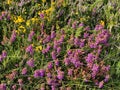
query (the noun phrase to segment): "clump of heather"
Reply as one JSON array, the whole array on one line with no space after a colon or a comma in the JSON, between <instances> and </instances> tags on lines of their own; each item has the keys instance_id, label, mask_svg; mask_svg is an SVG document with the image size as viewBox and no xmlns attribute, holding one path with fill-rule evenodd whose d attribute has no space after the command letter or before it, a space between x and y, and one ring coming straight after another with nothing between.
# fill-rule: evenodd
<instances>
[{"instance_id":1,"label":"clump of heather","mask_svg":"<svg viewBox=\"0 0 120 90\"><path fill-rule=\"evenodd\" d=\"M45 66L43 67L41 63L43 61L38 61L33 59L36 54L37 52L38 54L38 49L36 52L35 46L32 44L27 45L29 46L25 46L24 54L25 54L23 59L25 59L20 63L23 63L24 68L22 67L20 71L20 75L22 75L26 77L30 76L27 82L32 83L33 78L38 81L42 80L46 84L40 87L40 88L44 90L45 88L53 90L60 89L61 89L63 84L65 84L64 82L72 80L76 80L80 78L87 84L87 82L91 82L99 88L103 88L104 84L108 82L110 77L109 73L110 67L111 66L107 65L101 57L101 53L104 48L108 46L109 46L109 42L110 34L107 29L103 29L105 28L100 26L96 25L95 30L91 30L89 26L85 27L83 23L79 24L76 22L74 22L71 27L70 24L68 28L72 28L72 32L74 32L69 35L66 33L68 32L63 29L59 31L52 31L48 35L45 31L44 34L39 35L39 39L40 41L37 46L41 45L42 44L43 45L42 49L39 53L43 55L40 59L41 59L45 58L46 62ZM17 75L19 75L17 71L13 69L12 73L11 73L6 76L10 81L15 80ZM19 78L17 83L19 84L19 88L21 88L22 89L24 85L23 80L24 82L24 78ZM28 37L28 41L30 41L29 43L33 42L31 38L35 35L35 31L31 31ZM0 57L0 61L2 61L7 55L6 51L3 51ZM80 28L82 29L81 34L76 34ZM14 86L16 85L12 86L13 89L17 87ZM12 43L15 39L13 36L14 40L12 38ZM68 86L64 88L68 89ZM39 31L42 32L44 31ZM15 33L14 31L13 34ZM49 60L47 59L50 58Z\"/></svg>"},{"instance_id":2,"label":"clump of heather","mask_svg":"<svg viewBox=\"0 0 120 90\"><path fill-rule=\"evenodd\" d=\"M1 85L0 83L0 90L8 90L6 88L6 84L2 83Z\"/></svg>"},{"instance_id":3,"label":"clump of heather","mask_svg":"<svg viewBox=\"0 0 120 90\"><path fill-rule=\"evenodd\" d=\"M47 44L45 48L45 49L42 50L42 52L46 57L48 53L49 54L54 62L49 61L46 68L38 69L34 71L34 78L38 78L40 79L41 77L45 79L48 86L45 86L53 89L59 88L61 87L63 82L71 80L75 80L78 78L82 78L85 83L87 82L91 82L91 81L100 88L102 88L106 82L108 82L110 76L109 73L110 68L108 64L107 66L104 61L101 59L100 54L104 48L108 45L108 41L110 36L110 34L107 29L102 28L98 30L90 30L90 27L88 26L84 28L82 24L83 31L83 35L75 36L74 32L72 36L72 37L67 35L67 33L62 30L58 32L54 32L50 33L52 34L51 39L50 38L46 38L50 35L44 35L47 36L47 37L43 37L43 44L45 43ZM71 44L71 48L67 50L65 47L67 48L67 44L68 45ZM64 52L64 54L62 58L61 57L62 53L60 52ZM76 28L74 26L74 29L78 29L77 28L77 24L76 23ZM70 41L69 43L69 40L72 40L72 42ZM67 40L68 42L65 41ZM73 28L73 26L71 27ZM87 51L86 49L87 47ZM54 42L51 42L52 41ZM67 43L64 43L65 42Z\"/></svg>"},{"instance_id":4,"label":"clump of heather","mask_svg":"<svg viewBox=\"0 0 120 90\"><path fill-rule=\"evenodd\" d=\"M10 43L13 43L15 41L17 33L16 35L16 33L14 29L12 32L12 34L10 38Z\"/></svg>"},{"instance_id":5,"label":"clump of heather","mask_svg":"<svg viewBox=\"0 0 120 90\"><path fill-rule=\"evenodd\" d=\"M2 62L7 56L7 52L5 50L1 52L3 53L0 55L0 62Z\"/></svg>"}]
</instances>

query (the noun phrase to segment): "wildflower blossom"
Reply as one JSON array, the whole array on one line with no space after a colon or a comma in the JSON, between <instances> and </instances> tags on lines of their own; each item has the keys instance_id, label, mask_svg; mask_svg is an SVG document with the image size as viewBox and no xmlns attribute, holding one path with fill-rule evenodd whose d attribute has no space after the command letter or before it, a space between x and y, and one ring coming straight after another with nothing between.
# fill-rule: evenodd
<instances>
[{"instance_id":1,"label":"wildflower blossom","mask_svg":"<svg viewBox=\"0 0 120 90\"><path fill-rule=\"evenodd\" d=\"M100 83L99 81L99 88L102 88L104 83L102 80Z\"/></svg>"},{"instance_id":2,"label":"wildflower blossom","mask_svg":"<svg viewBox=\"0 0 120 90\"><path fill-rule=\"evenodd\" d=\"M31 59L27 61L27 65L31 67L34 67L34 61L31 57Z\"/></svg>"},{"instance_id":3,"label":"wildflower blossom","mask_svg":"<svg viewBox=\"0 0 120 90\"><path fill-rule=\"evenodd\" d=\"M33 31L31 31L28 37L28 41L32 41L32 37L34 36L35 32Z\"/></svg>"},{"instance_id":4,"label":"wildflower blossom","mask_svg":"<svg viewBox=\"0 0 120 90\"><path fill-rule=\"evenodd\" d=\"M65 65L69 65L70 63L70 62L69 58L65 58L64 61Z\"/></svg>"},{"instance_id":5,"label":"wildflower blossom","mask_svg":"<svg viewBox=\"0 0 120 90\"><path fill-rule=\"evenodd\" d=\"M36 51L41 51L42 50L42 46L41 45L36 47Z\"/></svg>"},{"instance_id":6,"label":"wildflower blossom","mask_svg":"<svg viewBox=\"0 0 120 90\"><path fill-rule=\"evenodd\" d=\"M18 82L20 86L23 85L23 80L22 79L18 79Z\"/></svg>"},{"instance_id":7,"label":"wildflower blossom","mask_svg":"<svg viewBox=\"0 0 120 90\"><path fill-rule=\"evenodd\" d=\"M14 42L16 38L16 33L14 29L12 32L12 34L10 38L10 42L13 43Z\"/></svg>"},{"instance_id":8,"label":"wildflower blossom","mask_svg":"<svg viewBox=\"0 0 120 90\"><path fill-rule=\"evenodd\" d=\"M87 38L89 35L89 33L85 32L84 34L84 38Z\"/></svg>"},{"instance_id":9,"label":"wildflower blossom","mask_svg":"<svg viewBox=\"0 0 120 90\"><path fill-rule=\"evenodd\" d=\"M61 80L64 78L64 72L62 71L58 71L57 74L58 74L57 77L60 81Z\"/></svg>"},{"instance_id":10,"label":"wildflower blossom","mask_svg":"<svg viewBox=\"0 0 120 90\"><path fill-rule=\"evenodd\" d=\"M81 23L80 22L79 27L83 27L84 25L85 24Z\"/></svg>"},{"instance_id":11,"label":"wildflower blossom","mask_svg":"<svg viewBox=\"0 0 120 90\"><path fill-rule=\"evenodd\" d=\"M89 31L90 29L89 25L88 27L87 25L84 30Z\"/></svg>"},{"instance_id":12,"label":"wildflower blossom","mask_svg":"<svg viewBox=\"0 0 120 90\"><path fill-rule=\"evenodd\" d=\"M57 50L58 55L59 54L61 50L61 47L58 47Z\"/></svg>"},{"instance_id":13,"label":"wildflower blossom","mask_svg":"<svg viewBox=\"0 0 120 90\"><path fill-rule=\"evenodd\" d=\"M41 13L39 14L41 19L44 19L44 13Z\"/></svg>"},{"instance_id":14,"label":"wildflower blossom","mask_svg":"<svg viewBox=\"0 0 120 90\"><path fill-rule=\"evenodd\" d=\"M47 77L50 78L52 77L52 74L51 73L47 73Z\"/></svg>"},{"instance_id":15,"label":"wildflower blossom","mask_svg":"<svg viewBox=\"0 0 120 90\"><path fill-rule=\"evenodd\" d=\"M26 48L26 52L31 54L31 56L34 52L33 47L34 46L30 45Z\"/></svg>"},{"instance_id":16,"label":"wildflower blossom","mask_svg":"<svg viewBox=\"0 0 120 90\"><path fill-rule=\"evenodd\" d=\"M6 51L2 51L2 57L5 58L7 57L7 52Z\"/></svg>"},{"instance_id":17,"label":"wildflower blossom","mask_svg":"<svg viewBox=\"0 0 120 90\"><path fill-rule=\"evenodd\" d=\"M47 78L47 83L48 85L52 85L53 81L51 78Z\"/></svg>"},{"instance_id":18,"label":"wildflower blossom","mask_svg":"<svg viewBox=\"0 0 120 90\"><path fill-rule=\"evenodd\" d=\"M94 60L95 56L91 53L89 53L86 59L87 63L92 63Z\"/></svg>"},{"instance_id":19,"label":"wildflower blossom","mask_svg":"<svg viewBox=\"0 0 120 90\"><path fill-rule=\"evenodd\" d=\"M104 82L108 82L108 81L110 77L110 75L106 75L104 81Z\"/></svg>"},{"instance_id":20,"label":"wildflower blossom","mask_svg":"<svg viewBox=\"0 0 120 90\"><path fill-rule=\"evenodd\" d=\"M16 90L17 86L15 85L13 85L12 88L12 90Z\"/></svg>"},{"instance_id":21,"label":"wildflower blossom","mask_svg":"<svg viewBox=\"0 0 120 90\"><path fill-rule=\"evenodd\" d=\"M20 23L24 22L24 19L20 16L16 16L18 17L15 17L14 22L17 23L15 24Z\"/></svg>"},{"instance_id":22,"label":"wildflower blossom","mask_svg":"<svg viewBox=\"0 0 120 90\"><path fill-rule=\"evenodd\" d=\"M22 70L22 74L25 75L27 72L27 68L23 68Z\"/></svg>"},{"instance_id":23,"label":"wildflower blossom","mask_svg":"<svg viewBox=\"0 0 120 90\"><path fill-rule=\"evenodd\" d=\"M6 90L6 84L2 83L1 85L0 83L0 90Z\"/></svg>"},{"instance_id":24,"label":"wildflower blossom","mask_svg":"<svg viewBox=\"0 0 120 90\"><path fill-rule=\"evenodd\" d=\"M69 76L73 75L73 69L68 69L68 74Z\"/></svg>"},{"instance_id":25,"label":"wildflower blossom","mask_svg":"<svg viewBox=\"0 0 120 90\"><path fill-rule=\"evenodd\" d=\"M2 16L0 16L0 20L2 20Z\"/></svg>"},{"instance_id":26,"label":"wildflower blossom","mask_svg":"<svg viewBox=\"0 0 120 90\"><path fill-rule=\"evenodd\" d=\"M25 27L21 25L21 26L18 27L18 31L25 33L26 31Z\"/></svg>"},{"instance_id":27,"label":"wildflower blossom","mask_svg":"<svg viewBox=\"0 0 120 90\"><path fill-rule=\"evenodd\" d=\"M7 0L7 4L11 4L12 2L12 0Z\"/></svg>"},{"instance_id":28,"label":"wildflower blossom","mask_svg":"<svg viewBox=\"0 0 120 90\"><path fill-rule=\"evenodd\" d=\"M103 27L105 24L103 20L101 20L100 23Z\"/></svg>"},{"instance_id":29,"label":"wildflower blossom","mask_svg":"<svg viewBox=\"0 0 120 90\"><path fill-rule=\"evenodd\" d=\"M42 0L43 3L47 2L45 1L47 0Z\"/></svg>"},{"instance_id":30,"label":"wildflower blossom","mask_svg":"<svg viewBox=\"0 0 120 90\"><path fill-rule=\"evenodd\" d=\"M0 62L2 62L3 58L1 54L0 57Z\"/></svg>"},{"instance_id":31,"label":"wildflower blossom","mask_svg":"<svg viewBox=\"0 0 120 90\"><path fill-rule=\"evenodd\" d=\"M43 69L39 69L41 70L35 70L34 73L34 77L36 78L40 77L44 77L45 75L45 70Z\"/></svg>"},{"instance_id":32,"label":"wildflower blossom","mask_svg":"<svg viewBox=\"0 0 120 90\"><path fill-rule=\"evenodd\" d=\"M49 35L47 35L43 41L43 43L46 43L50 41L51 40L51 36Z\"/></svg>"},{"instance_id":33,"label":"wildflower blossom","mask_svg":"<svg viewBox=\"0 0 120 90\"><path fill-rule=\"evenodd\" d=\"M79 46L79 42L80 42L79 38L75 38L74 40L74 44L75 46Z\"/></svg>"},{"instance_id":34,"label":"wildflower blossom","mask_svg":"<svg viewBox=\"0 0 120 90\"><path fill-rule=\"evenodd\" d=\"M51 34L51 39L55 38L56 36L56 35L55 31L52 31Z\"/></svg>"},{"instance_id":35,"label":"wildflower blossom","mask_svg":"<svg viewBox=\"0 0 120 90\"><path fill-rule=\"evenodd\" d=\"M57 58L56 53L55 51L52 51L51 56L52 54L52 59L55 60Z\"/></svg>"},{"instance_id":36,"label":"wildflower blossom","mask_svg":"<svg viewBox=\"0 0 120 90\"><path fill-rule=\"evenodd\" d=\"M52 62L49 62L47 67L49 68L47 69L52 69L53 65Z\"/></svg>"},{"instance_id":37,"label":"wildflower blossom","mask_svg":"<svg viewBox=\"0 0 120 90\"><path fill-rule=\"evenodd\" d=\"M40 73L40 77L44 77L45 73L45 70L44 69L40 69L39 71Z\"/></svg>"},{"instance_id":38,"label":"wildflower blossom","mask_svg":"<svg viewBox=\"0 0 120 90\"><path fill-rule=\"evenodd\" d=\"M77 25L77 24L76 20L72 25L72 28L75 29Z\"/></svg>"},{"instance_id":39,"label":"wildflower blossom","mask_svg":"<svg viewBox=\"0 0 120 90\"><path fill-rule=\"evenodd\" d=\"M59 66L60 64L59 60L58 59L54 61L56 66Z\"/></svg>"},{"instance_id":40,"label":"wildflower blossom","mask_svg":"<svg viewBox=\"0 0 120 90\"><path fill-rule=\"evenodd\" d=\"M103 26L101 25L96 25L95 30L102 30L103 28Z\"/></svg>"}]
</instances>

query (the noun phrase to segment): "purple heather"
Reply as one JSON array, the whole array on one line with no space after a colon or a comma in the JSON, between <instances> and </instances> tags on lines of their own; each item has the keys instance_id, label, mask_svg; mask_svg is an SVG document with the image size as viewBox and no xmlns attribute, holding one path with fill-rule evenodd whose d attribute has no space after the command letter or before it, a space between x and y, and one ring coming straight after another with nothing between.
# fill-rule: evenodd
<instances>
[{"instance_id":1,"label":"purple heather","mask_svg":"<svg viewBox=\"0 0 120 90\"><path fill-rule=\"evenodd\" d=\"M12 34L10 38L10 42L13 43L14 42L16 38L16 33L14 29L12 32Z\"/></svg>"},{"instance_id":2,"label":"purple heather","mask_svg":"<svg viewBox=\"0 0 120 90\"><path fill-rule=\"evenodd\" d=\"M33 47L34 46L30 45L26 48L26 52L31 54L31 56L34 52Z\"/></svg>"},{"instance_id":3,"label":"purple heather","mask_svg":"<svg viewBox=\"0 0 120 90\"><path fill-rule=\"evenodd\" d=\"M71 76L73 75L73 69L68 69L68 75Z\"/></svg>"},{"instance_id":4,"label":"purple heather","mask_svg":"<svg viewBox=\"0 0 120 90\"><path fill-rule=\"evenodd\" d=\"M110 77L110 75L106 75L104 81L104 82L108 82L108 81Z\"/></svg>"},{"instance_id":5,"label":"purple heather","mask_svg":"<svg viewBox=\"0 0 120 90\"><path fill-rule=\"evenodd\" d=\"M55 86L51 86L51 90L56 90L56 87Z\"/></svg>"},{"instance_id":6,"label":"purple heather","mask_svg":"<svg viewBox=\"0 0 120 90\"><path fill-rule=\"evenodd\" d=\"M53 81L51 78L47 78L47 83L48 85L52 85Z\"/></svg>"},{"instance_id":7,"label":"purple heather","mask_svg":"<svg viewBox=\"0 0 120 90\"><path fill-rule=\"evenodd\" d=\"M59 54L61 50L61 47L58 47L57 50L58 55Z\"/></svg>"},{"instance_id":8,"label":"purple heather","mask_svg":"<svg viewBox=\"0 0 120 90\"><path fill-rule=\"evenodd\" d=\"M84 30L89 31L90 29L89 25L88 27L87 25L84 29Z\"/></svg>"},{"instance_id":9,"label":"purple heather","mask_svg":"<svg viewBox=\"0 0 120 90\"><path fill-rule=\"evenodd\" d=\"M56 60L54 60L56 66L59 66L60 63L58 59Z\"/></svg>"},{"instance_id":10,"label":"purple heather","mask_svg":"<svg viewBox=\"0 0 120 90\"><path fill-rule=\"evenodd\" d=\"M35 78L44 77L45 75L45 70L43 69L39 69L41 70L35 70L34 72L34 76Z\"/></svg>"},{"instance_id":11,"label":"purple heather","mask_svg":"<svg viewBox=\"0 0 120 90\"><path fill-rule=\"evenodd\" d=\"M72 24L71 23L71 19L68 20L68 25Z\"/></svg>"},{"instance_id":12,"label":"purple heather","mask_svg":"<svg viewBox=\"0 0 120 90\"><path fill-rule=\"evenodd\" d=\"M35 70L34 73L34 77L37 78L41 75L40 74L39 70Z\"/></svg>"},{"instance_id":13,"label":"purple heather","mask_svg":"<svg viewBox=\"0 0 120 90\"><path fill-rule=\"evenodd\" d=\"M3 60L3 58L1 54L0 56L0 62L4 61Z\"/></svg>"},{"instance_id":14,"label":"purple heather","mask_svg":"<svg viewBox=\"0 0 120 90\"><path fill-rule=\"evenodd\" d=\"M83 27L84 25L85 24L81 23L80 22L79 27Z\"/></svg>"},{"instance_id":15,"label":"purple heather","mask_svg":"<svg viewBox=\"0 0 120 90\"><path fill-rule=\"evenodd\" d=\"M90 52L87 56L86 61L88 63L92 63L94 61L95 55L94 55L91 53Z\"/></svg>"},{"instance_id":16,"label":"purple heather","mask_svg":"<svg viewBox=\"0 0 120 90\"><path fill-rule=\"evenodd\" d=\"M47 66L49 68L47 69L52 69L53 65L52 61L51 63L50 61Z\"/></svg>"},{"instance_id":17,"label":"purple heather","mask_svg":"<svg viewBox=\"0 0 120 90\"><path fill-rule=\"evenodd\" d=\"M39 71L40 77L44 77L45 75L45 70L44 69L40 69Z\"/></svg>"},{"instance_id":18,"label":"purple heather","mask_svg":"<svg viewBox=\"0 0 120 90\"><path fill-rule=\"evenodd\" d=\"M62 71L57 71L57 77L60 81L61 80L64 78L64 72Z\"/></svg>"},{"instance_id":19,"label":"purple heather","mask_svg":"<svg viewBox=\"0 0 120 90\"><path fill-rule=\"evenodd\" d=\"M89 35L89 33L85 32L84 34L84 38L87 38Z\"/></svg>"},{"instance_id":20,"label":"purple heather","mask_svg":"<svg viewBox=\"0 0 120 90\"><path fill-rule=\"evenodd\" d=\"M79 46L80 42L79 38L75 38L74 40L74 44L75 46Z\"/></svg>"},{"instance_id":21,"label":"purple heather","mask_svg":"<svg viewBox=\"0 0 120 90\"><path fill-rule=\"evenodd\" d=\"M27 61L27 65L31 67L34 67L34 61L31 57L31 59Z\"/></svg>"},{"instance_id":22,"label":"purple heather","mask_svg":"<svg viewBox=\"0 0 120 90\"><path fill-rule=\"evenodd\" d=\"M35 32L33 31L31 31L28 37L28 41L32 41L32 37L34 36Z\"/></svg>"},{"instance_id":23,"label":"purple heather","mask_svg":"<svg viewBox=\"0 0 120 90\"><path fill-rule=\"evenodd\" d=\"M6 51L2 51L2 57L5 58L7 57L7 52Z\"/></svg>"},{"instance_id":24,"label":"purple heather","mask_svg":"<svg viewBox=\"0 0 120 90\"><path fill-rule=\"evenodd\" d=\"M52 31L51 34L51 39L55 38L56 36L56 35L55 31Z\"/></svg>"},{"instance_id":25,"label":"purple heather","mask_svg":"<svg viewBox=\"0 0 120 90\"><path fill-rule=\"evenodd\" d=\"M51 55L53 60L56 60L57 59L56 52L54 51L52 51Z\"/></svg>"},{"instance_id":26,"label":"purple heather","mask_svg":"<svg viewBox=\"0 0 120 90\"><path fill-rule=\"evenodd\" d=\"M6 84L2 83L1 85L0 83L0 90L6 90Z\"/></svg>"},{"instance_id":27,"label":"purple heather","mask_svg":"<svg viewBox=\"0 0 120 90\"><path fill-rule=\"evenodd\" d=\"M15 85L13 85L12 88L12 90L16 90L17 86Z\"/></svg>"},{"instance_id":28,"label":"purple heather","mask_svg":"<svg viewBox=\"0 0 120 90\"><path fill-rule=\"evenodd\" d=\"M0 16L0 20L2 20L2 16Z\"/></svg>"},{"instance_id":29,"label":"purple heather","mask_svg":"<svg viewBox=\"0 0 120 90\"><path fill-rule=\"evenodd\" d=\"M44 44L49 42L51 40L51 36L49 35L47 35L45 39L43 41Z\"/></svg>"},{"instance_id":30,"label":"purple heather","mask_svg":"<svg viewBox=\"0 0 120 90\"><path fill-rule=\"evenodd\" d=\"M70 63L70 62L69 58L65 58L64 61L65 65L69 65Z\"/></svg>"},{"instance_id":31,"label":"purple heather","mask_svg":"<svg viewBox=\"0 0 120 90\"><path fill-rule=\"evenodd\" d=\"M27 68L26 67L22 69L22 73L24 76L27 72Z\"/></svg>"},{"instance_id":32,"label":"purple heather","mask_svg":"<svg viewBox=\"0 0 120 90\"><path fill-rule=\"evenodd\" d=\"M52 78L52 74L49 72L48 74L47 72L47 77L50 78Z\"/></svg>"},{"instance_id":33,"label":"purple heather","mask_svg":"<svg viewBox=\"0 0 120 90\"><path fill-rule=\"evenodd\" d=\"M40 18L43 19L44 19L44 13L40 13Z\"/></svg>"},{"instance_id":34,"label":"purple heather","mask_svg":"<svg viewBox=\"0 0 120 90\"><path fill-rule=\"evenodd\" d=\"M99 81L99 88L102 88L104 83L102 80L100 83Z\"/></svg>"},{"instance_id":35,"label":"purple heather","mask_svg":"<svg viewBox=\"0 0 120 90\"><path fill-rule=\"evenodd\" d=\"M23 80L22 79L18 79L18 82L20 86L23 85Z\"/></svg>"},{"instance_id":36,"label":"purple heather","mask_svg":"<svg viewBox=\"0 0 120 90\"><path fill-rule=\"evenodd\" d=\"M95 30L102 30L103 28L103 26L101 25L96 25Z\"/></svg>"},{"instance_id":37,"label":"purple heather","mask_svg":"<svg viewBox=\"0 0 120 90\"><path fill-rule=\"evenodd\" d=\"M93 73L94 72L98 72L99 68L100 67L96 64L94 64L92 68Z\"/></svg>"},{"instance_id":38,"label":"purple heather","mask_svg":"<svg viewBox=\"0 0 120 90\"><path fill-rule=\"evenodd\" d=\"M76 29L77 25L77 24L76 20L74 23L73 21L72 28L75 29Z\"/></svg>"}]
</instances>

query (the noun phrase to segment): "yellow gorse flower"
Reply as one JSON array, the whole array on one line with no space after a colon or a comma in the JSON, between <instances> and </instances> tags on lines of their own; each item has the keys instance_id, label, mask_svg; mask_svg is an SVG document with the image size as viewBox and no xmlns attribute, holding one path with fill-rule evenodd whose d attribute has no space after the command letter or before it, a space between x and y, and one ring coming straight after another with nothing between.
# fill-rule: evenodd
<instances>
[{"instance_id":1,"label":"yellow gorse flower","mask_svg":"<svg viewBox=\"0 0 120 90\"><path fill-rule=\"evenodd\" d=\"M14 22L16 23L20 23L24 22L24 19L20 16L16 16L18 17L14 17Z\"/></svg>"},{"instance_id":2,"label":"yellow gorse flower","mask_svg":"<svg viewBox=\"0 0 120 90\"><path fill-rule=\"evenodd\" d=\"M16 30L15 31L19 36L20 32L21 31Z\"/></svg>"},{"instance_id":3,"label":"yellow gorse flower","mask_svg":"<svg viewBox=\"0 0 120 90\"><path fill-rule=\"evenodd\" d=\"M30 20L27 20L26 22L26 26L30 26Z\"/></svg>"},{"instance_id":4,"label":"yellow gorse flower","mask_svg":"<svg viewBox=\"0 0 120 90\"><path fill-rule=\"evenodd\" d=\"M31 21L34 23L38 21L38 18L34 18L36 17L32 18L31 17Z\"/></svg>"},{"instance_id":5,"label":"yellow gorse flower","mask_svg":"<svg viewBox=\"0 0 120 90\"><path fill-rule=\"evenodd\" d=\"M55 8L51 7L45 11L46 15L48 15L48 16L55 10L53 9Z\"/></svg>"},{"instance_id":6,"label":"yellow gorse flower","mask_svg":"<svg viewBox=\"0 0 120 90\"><path fill-rule=\"evenodd\" d=\"M42 0L43 3L47 2L45 1L47 0Z\"/></svg>"},{"instance_id":7,"label":"yellow gorse flower","mask_svg":"<svg viewBox=\"0 0 120 90\"><path fill-rule=\"evenodd\" d=\"M7 4L11 4L12 2L12 0L7 0Z\"/></svg>"},{"instance_id":8,"label":"yellow gorse flower","mask_svg":"<svg viewBox=\"0 0 120 90\"><path fill-rule=\"evenodd\" d=\"M103 20L101 20L100 23L103 27L105 24Z\"/></svg>"},{"instance_id":9,"label":"yellow gorse flower","mask_svg":"<svg viewBox=\"0 0 120 90\"><path fill-rule=\"evenodd\" d=\"M84 18L80 18L80 21L84 21L87 20L83 17Z\"/></svg>"},{"instance_id":10,"label":"yellow gorse flower","mask_svg":"<svg viewBox=\"0 0 120 90\"><path fill-rule=\"evenodd\" d=\"M34 47L34 43L30 45L32 45L32 47Z\"/></svg>"},{"instance_id":11,"label":"yellow gorse flower","mask_svg":"<svg viewBox=\"0 0 120 90\"><path fill-rule=\"evenodd\" d=\"M37 51L41 51L42 50L42 46L38 46L34 49Z\"/></svg>"},{"instance_id":12,"label":"yellow gorse flower","mask_svg":"<svg viewBox=\"0 0 120 90\"><path fill-rule=\"evenodd\" d=\"M25 27L21 25L21 26L18 27L18 31L25 33L26 31Z\"/></svg>"}]
</instances>

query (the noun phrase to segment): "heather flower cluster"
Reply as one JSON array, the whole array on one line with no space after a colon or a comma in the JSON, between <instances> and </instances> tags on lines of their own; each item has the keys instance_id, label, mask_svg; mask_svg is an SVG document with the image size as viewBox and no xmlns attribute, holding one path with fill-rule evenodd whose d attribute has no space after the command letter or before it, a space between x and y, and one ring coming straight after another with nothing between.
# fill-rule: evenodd
<instances>
[{"instance_id":1,"label":"heather flower cluster","mask_svg":"<svg viewBox=\"0 0 120 90\"><path fill-rule=\"evenodd\" d=\"M2 54L0 56L0 62L2 62L7 56L7 52L6 51L2 51Z\"/></svg>"}]
</instances>

